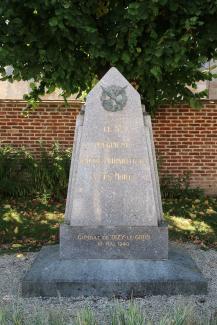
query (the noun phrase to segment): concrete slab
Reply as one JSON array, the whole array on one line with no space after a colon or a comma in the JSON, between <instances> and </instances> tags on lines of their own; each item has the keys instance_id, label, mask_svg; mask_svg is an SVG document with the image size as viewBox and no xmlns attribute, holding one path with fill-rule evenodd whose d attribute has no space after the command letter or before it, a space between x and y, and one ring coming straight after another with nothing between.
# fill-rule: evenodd
<instances>
[{"instance_id":1,"label":"concrete slab","mask_svg":"<svg viewBox=\"0 0 217 325\"><path fill-rule=\"evenodd\" d=\"M49 246L43 248L38 255L31 268L24 277L22 283L22 295L26 297L43 296L43 297L60 296L98 296L130 298L131 297L143 297L146 295L174 295L181 294L186 295L207 293L207 282L190 256L183 250L174 246L170 247L168 260L155 261L151 260L134 260L118 259L114 260L104 259L75 259L67 260L59 258L59 246Z\"/></svg>"}]
</instances>

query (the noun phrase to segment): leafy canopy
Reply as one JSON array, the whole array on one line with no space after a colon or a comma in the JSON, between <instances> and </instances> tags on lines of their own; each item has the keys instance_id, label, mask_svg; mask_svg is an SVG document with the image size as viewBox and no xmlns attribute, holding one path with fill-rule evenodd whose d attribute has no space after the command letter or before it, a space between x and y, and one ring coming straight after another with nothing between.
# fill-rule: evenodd
<instances>
[{"instance_id":1,"label":"leafy canopy","mask_svg":"<svg viewBox=\"0 0 217 325\"><path fill-rule=\"evenodd\" d=\"M31 95L26 97L30 104L34 104L38 97L46 92L52 92L56 87L62 88L64 98L73 93L80 93L85 90L89 90L96 78L100 78L111 66L116 66L123 74L138 90L142 96L143 101L149 110L153 110L158 104L168 101L173 102L184 100L194 106L198 105L198 98L205 93L194 95L186 86L196 87L196 81L211 79L211 74L200 69L205 62L217 56L217 0L143 0L138 1L122 0L31 0L5 0L0 2L0 72L4 80L29 80L34 77ZM12 75L7 76L4 67L8 65L12 65L14 70Z\"/></svg>"}]
</instances>

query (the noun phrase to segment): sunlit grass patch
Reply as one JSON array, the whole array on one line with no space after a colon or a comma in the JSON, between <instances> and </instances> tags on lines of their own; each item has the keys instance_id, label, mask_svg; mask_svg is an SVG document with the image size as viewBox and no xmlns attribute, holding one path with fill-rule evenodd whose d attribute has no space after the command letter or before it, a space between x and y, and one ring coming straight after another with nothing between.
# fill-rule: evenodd
<instances>
[{"instance_id":1,"label":"sunlit grass patch","mask_svg":"<svg viewBox=\"0 0 217 325\"><path fill-rule=\"evenodd\" d=\"M63 221L64 209L64 203L56 203L51 201L43 202L39 199L31 200L6 200L2 201L0 207L0 245L3 250L8 249L11 251L30 250L38 249L43 245L57 243L58 241L59 224Z\"/></svg>"},{"instance_id":2,"label":"sunlit grass patch","mask_svg":"<svg viewBox=\"0 0 217 325\"><path fill-rule=\"evenodd\" d=\"M193 199L188 197L184 197L179 199L168 199L163 202L165 220L169 223L170 237L172 239L188 241L195 243L199 243L203 248L207 246L210 247L217 248L217 199L210 197L201 197L197 199Z\"/></svg>"},{"instance_id":3,"label":"sunlit grass patch","mask_svg":"<svg viewBox=\"0 0 217 325\"><path fill-rule=\"evenodd\" d=\"M210 226L203 221L193 220L189 219L185 219L182 217L170 216L166 216L166 220L168 220L170 224L170 229L172 229L175 227L178 231L178 229L181 231L187 231L190 233L194 233L196 232L202 234L213 235L214 233L214 231L211 226Z\"/></svg>"},{"instance_id":4,"label":"sunlit grass patch","mask_svg":"<svg viewBox=\"0 0 217 325\"><path fill-rule=\"evenodd\" d=\"M45 197L30 200L18 199L5 199L0 202L0 251L25 251L38 249L45 244L51 244L58 243L59 237L59 225L63 220L64 216L65 202L55 202ZM201 244L201 247L217 247L217 199L202 197L196 199L194 198L185 197L177 199L167 199L163 201L164 216L169 225L169 233L170 239L174 240L187 241Z\"/></svg>"}]
</instances>

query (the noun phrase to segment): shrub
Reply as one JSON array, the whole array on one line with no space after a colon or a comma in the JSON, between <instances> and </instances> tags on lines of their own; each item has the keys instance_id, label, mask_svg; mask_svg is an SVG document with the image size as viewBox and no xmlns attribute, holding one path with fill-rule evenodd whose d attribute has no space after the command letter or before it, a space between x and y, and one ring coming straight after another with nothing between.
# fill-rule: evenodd
<instances>
[{"instance_id":1,"label":"shrub","mask_svg":"<svg viewBox=\"0 0 217 325\"><path fill-rule=\"evenodd\" d=\"M0 146L0 197L28 197L35 196L38 194L47 194L55 199L59 199L65 197L67 188L69 167L70 163L70 157L71 155L70 150L62 150L58 144L54 144L51 150L47 152L42 145L39 159L34 158L25 148L14 148L10 146Z\"/></svg>"},{"instance_id":2,"label":"shrub","mask_svg":"<svg viewBox=\"0 0 217 325\"><path fill-rule=\"evenodd\" d=\"M65 198L68 182L71 153L69 149L65 150L61 149L58 143L55 143L49 152L41 144L40 156L38 159L34 158L25 148L14 148L11 146L0 146L0 197L32 197L38 195L60 200L60 199ZM160 176L161 193L163 198L179 198L183 196L187 196L191 198L197 198L203 196L203 190L196 188L190 188L190 173L185 173L181 176L165 175ZM161 165L158 160L158 169L161 170Z\"/></svg>"},{"instance_id":3,"label":"shrub","mask_svg":"<svg viewBox=\"0 0 217 325\"><path fill-rule=\"evenodd\" d=\"M185 172L180 176L176 176L171 174L165 174L165 172L162 172L164 165L164 160L160 152L156 152L157 164L160 177L159 176L161 193L163 199L178 199L183 197L187 197L193 199L195 199L200 198L204 196L204 191L201 189L197 187L198 188L190 188L191 171Z\"/></svg>"},{"instance_id":4,"label":"shrub","mask_svg":"<svg viewBox=\"0 0 217 325\"><path fill-rule=\"evenodd\" d=\"M32 176L35 169L35 165L33 157L23 148L14 149L10 146L1 146L0 149L0 196L24 196L33 191L33 181Z\"/></svg>"},{"instance_id":5,"label":"shrub","mask_svg":"<svg viewBox=\"0 0 217 325\"><path fill-rule=\"evenodd\" d=\"M192 175L188 172L180 176L169 175L162 175L160 178L161 196L166 199L172 198L170 199L178 199L182 197L187 197L193 199L199 198L204 196L204 191L201 189L197 187L198 188L190 188L190 175Z\"/></svg>"}]
</instances>

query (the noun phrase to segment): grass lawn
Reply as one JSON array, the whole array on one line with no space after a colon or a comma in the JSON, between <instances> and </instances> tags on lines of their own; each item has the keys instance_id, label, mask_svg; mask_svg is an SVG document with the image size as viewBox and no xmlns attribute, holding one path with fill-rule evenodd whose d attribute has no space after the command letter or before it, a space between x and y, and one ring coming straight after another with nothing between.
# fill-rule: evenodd
<instances>
[{"instance_id":1,"label":"grass lawn","mask_svg":"<svg viewBox=\"0 0 217 325\"><path fill-rule=\"evenodd\" d=\"M71 316L68 310L62 308L65 306L52 308L47 306L44 308L35 307L31 313L26 313L26 305L16 303L0 308L0 321L1 325L6 325L10 324L19 325L40 324L47 325L63 325L67 324L80 325L97 325L101 324L122 325L152 325L157 324L149 319L142 308L137 302L129 301L128 306L125 306L114 300L111 305L108 315L105 313L99 317L99 312L97 313L92 309L88 307L80 309L75 315ZM199 317L195 313L193 308L188 306L184 307L177 307L172 310L170 310L166 313L162 314L158 324L161 325L215 325L217 321L215 314L210 317L204 315Z\"/></svg>"},{"instance_id":2,"label":"grass lawn","mask_svg":"<svg viewBox=\"0 0 217 325\"><path fill-rule=\"evenodd\" d=\"M5 199L0 201L0 253L9 252L15 252L33 250L39 249L42 245L49 244L53 244L58 242L58 236L59 224L63 221L65 202L53 202L45 199L37 199L21 200ZM217 198L210 198L204 197L196 199L186 197L181 199L167 199L163 201L163 206L165 218L169 225L169 233L170 239L180 241L186 241L198 244L205 249L211 247L217 249Z\"/></svg>"},{"instance_id":3,"label":"grass lawn","mask_svg":"<svg viewBox=\"0 0 217 325\"><path fill-rule=\"evenodd\" d=\"M171 240L187 241L195 244L199 244L203 249L209 248L213 248L217 249L217 198L207 197L202 197L197 199L193 199L186 197L179 199L170 199L164 200L163 204L164 216L169 225L169 236Z\"/></svg>"},{"instance_id":4,"label":"grass lawn","mask_svg":"<svg viewBox=\"0 0 217 325\"><path fill-rule=\"evenodd\" d=\"M58 240L59 225L63 220L64 214L65 202L60 203L58 202L51 202L41 199L17 200L7 199L0 201L0 253L7 251L21 251L36 250L46 244L55 244Z\"/></svg>"}]
</instances>

